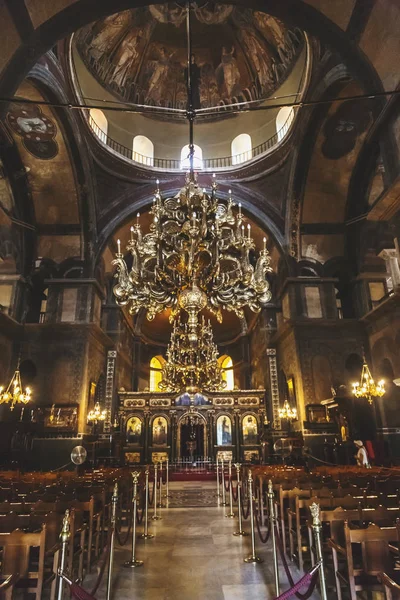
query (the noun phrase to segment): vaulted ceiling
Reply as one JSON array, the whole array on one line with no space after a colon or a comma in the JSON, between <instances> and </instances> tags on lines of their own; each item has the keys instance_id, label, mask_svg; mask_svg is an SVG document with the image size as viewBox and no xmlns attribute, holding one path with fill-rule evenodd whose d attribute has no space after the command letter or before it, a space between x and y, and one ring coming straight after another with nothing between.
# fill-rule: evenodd
<instances>
[{"instance_id":1,"label":"vaulted ceiling","mask_svg":"<svg viewBox=\"0 0 400 600\"><path fill-rule=\"evenodd\" d=\"M247 59L246 43L238 25L247 14L248 34L263 44L265 64L275 56L274 36L297 28L310 36L311 58L310 81L291 134L280 147L259 160L218 176L223 194L230 186L260 229L269 233L278 270L284 264L293 275L301 261L311 261L323 272L329 272L331 261L347 261L353 244L366 248L375 241L376 225L359 221L371 213L399 176L400 123L397 94L383 93L397 90L400 78L399 51L400 4L391 0L289 0L279 3L274 0L227 1L219 23L206 22L218 13L206 8L196 14L197 44L200 70L209 63L216 78L219 102L231 99L225 80L218 88L217 70L230 55L222 49L235 46L238 73L236 95L249 88L261 66ZM181 61L179 6L158 5L149 9L150 2L129 0L99 1L82 0L6 0L0 6L0 19L3 33L0 39L0 97L25 98L30 104L2 102L3 125L0 150L3 167L0 181L0 258L6 259L1 243L8 230L14 232L9 239L29 249L29 260L42 255L59 264L71 257L88 265L87 274L93 274L102 262L107 261L116 239L139 209L143 213L151 201L156 174L138 165L127 165L96 140L88 128L84 115L70 107L76 104L68 68L68 35L81 30L77 45L88 67L117 100L126 97L116 78L124 42L137 44L137 62L121 73L130 95L148 81L147 99L161 49L172 39L177 64ZM161 186L169 193L180 188L180 174L160 173ZM102 36L109 45L106 55L108 67L96 64L93 58ZM160 105L168 103L168 81L150 101ZM259 81L258 93L262 96L273 93L274 86ZM212 49L205 41L211 28L219 32ZM278 29L261 30L257 24L265 21ZM118 43L105 33L115 26ZM23 221L29 228L22 229L15 220ZM55 47L57 55L44 53ZM354 273L361 264L351 264ZM148 60L148 68L139 58Z\"/></svg>"}]
</instances>

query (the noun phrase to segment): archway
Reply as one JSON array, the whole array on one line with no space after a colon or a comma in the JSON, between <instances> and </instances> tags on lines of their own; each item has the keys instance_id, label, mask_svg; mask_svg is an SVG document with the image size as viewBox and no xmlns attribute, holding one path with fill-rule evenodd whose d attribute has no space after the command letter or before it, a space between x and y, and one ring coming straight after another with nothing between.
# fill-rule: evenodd
<instances>
[{"instance_id":1,"label":"archway","mask_svg":"<svg viewBox=\"0 0 400 600\"><path fill-rule=\"evenodd\" d=\"M177 437L177 453L179 458L188 460L189 459L194 461L202 457L208 456L207 433L207 424L204 416L197 412L187 412L179 419Z\"/></svg>"}]
</instances>

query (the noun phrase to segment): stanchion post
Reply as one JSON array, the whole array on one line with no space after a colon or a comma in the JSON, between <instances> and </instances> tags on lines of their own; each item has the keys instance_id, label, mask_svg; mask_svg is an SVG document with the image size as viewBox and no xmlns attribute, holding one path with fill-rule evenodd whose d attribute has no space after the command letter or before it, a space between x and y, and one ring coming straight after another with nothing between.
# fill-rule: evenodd
<instances>
[{"instance_id":1,"label":"stanchion post","mask_svg":"<svg viewBox=\"0 0 400 600\"><path fill-rule=\"evenodd\" d=\"M118 483L116 482L114 486L113 494L111 500L111 516L110 525L111 529L110 548L109 561L107 579L107 591L106 600L111 600L112 582L112 576L114 556L115 534L116 521L116 517L118 497Z\"/></svg>"},{"instance_id":2,"label":"stanchion post","mask_svg":"<svg viewBox=\"0 0 400 600\"><path fill-rule=\"evenodd\" d=\"M163 462L164 461L160 460L160 464L159 477L160 484L159 501L159 508L161 508L163 507L162 502L162 495L163 477Z\"/></svg>"},{"instance_id":3,"label":"stanchion post","mask_svg":"<svg viewBox=\"0 0 400 600\"><path fill-rule=\"evenodd\" d=\"M222 478L221 476L222 484L222 501L221 505L224 506L226 506L226 499L225 480L225 475L224 460L222 456L221 461L221 470Z\"/></svg>"},{"instance_id":4,"label":"stanchion post","mask_svg":"<svg viewBox=\"0 0 400 600\"><path fill-rule=\"evenodd\" d=\"M249 497L250 501L250 513L251 535L251 546L252 552L250 556L244 559L244 562L249 563L259 563L263 562L263 559L256 555L255 544L255 538L254 515L254 510L253 505L254 501L253 492L253 482L252 473L250 469L248 476Z\"/></svg>"},{"instance_id":5,"label":"stanchion post","mask_svg":"<svg viewBox=\"0 0 400 600\"><path fill-rule=\"evenodd\" d=\"M269 511L270 529L272 538L273 554L274 581L275 583L275 595L278 596L280 595L280 590L279 573L278 560L276 538L276 533L275 529L276 523L273 485L271 479L268 482L268 495Z\"/></svg>"},{"instance_id":6,"label":"stanchion post","mask_svg":"<svg viewBox=\"0 0 400 600\"><path fill-rule=\"evenodd\" d=\"M242 529L242 518L241 495L241 489L242 485L240 479L240 470L241 466L240 463L236 463L235 466L237 474L237 495L238 517L238 530L232 534L235 536L248 536L248 533Z\"/></svg>"},{"instance_id":7,"label":"stanchion post","mask_svg":"<svg viewBox=\"0 0 400 600\"><path fill-rule=\"evenodd\" d=\"M149 470L150 469L146 468L145 473L145 501L144 532L139 536L143 539L151 539L155 536L148 532L148 514L149 492Z\"/></svg>"},{"instance_id":8,"label":"stanchion post","mask_svg":"<svg viewBox=\"0 0 400 600\"><path fill-rule=\"evenodd\" d=\"M259 505L262 525L264 525L264 506L263 487L263 480L260 476L259 479Z\"/></svg>"},{"instance_id":9,"label":"stanchion post","mask_svg":"<svg viewBox=\"0 0 400 600\"><path fill-rule=\"evenodd\" d=\"M130 568L134 568L139 567L143 565L143 561L136 559L136 523L137 501L137 490L138 480L140 473L136 471L132 472L133 484L133 497L132 512L133 510L132 519L132 543L131 560L124 562L124 567Z\"/></svg>"},{"instance_id":10,"label":"stanchion post","mask_svg":"<svg viewBox=\"0 0 400 600\"><path fill-rule=\"evenodd\" d=\"M229 486L229 501L230 511L225 516L228 518L234 518L233 505L233 500L232 479L232 464L230 459L228 465Z\"/></svg>"},{"instance_id":11,"label":"stanchion post","mask_svg":"<svg viewBox=\"0 0 400 600\"><path fill-rule=\"evenodd\" d=\"M324 566L322 548L321 538L322 524L320 518L320 505L314 502L310 507L310 511L313 519L312 526L314 536L316 552L317 561L321 562L320 563L319 572L320 590L321 600L327 600L327 593L325 579Z\"/></svg>"},{"instance_id":12,"label":"stanchion post","mask_svg":"<svg viewBox=\"0 0 400 600\"><path fill-rule=\"evenodd\" d=\"M166 498L170 498L169 491L169 458L167 458L166 461L166 494L165 496Z\"/></svg>"},{"instance_id":13,"label":"stanchion post","mask_svg":"<svg viewBox=\"0 0 400 600\"><path fill-rule=\"evenodd\" d=\"M153 498L154 504L154 513L152 517L152 520L161 520L161 517L157 515L157 495L158 475L158 466L157 461L154 465L154 500ZM161 490L160 488L160 492L161 494Z\"/></svg>"},{"instance_id":14,"label":"stanchion post","mask_svg":"<svg viewBox=\"0 0 400 600\"><path fill-rule=\"evenodd\" d=\"M67 557L68 546L70 538L70 512L67 508L63 520L62 530L60 534L61 548L61 556L58 573L58 594L57 599L62 600L64 593L64 580L62 576L65 570L66 565Z\"/></svg>"},{"instance_id":15,"label":"stanchion post","mask_svg":"<svg viewBox=\"0 0 400 600\"><path fill-rule=\"evenodd\" d=\"M220 498L221 496L220 490L219 473L219 459L217 454L216 462L216 466L217 484L217 498Z\"/></svg>"}]
</instances>

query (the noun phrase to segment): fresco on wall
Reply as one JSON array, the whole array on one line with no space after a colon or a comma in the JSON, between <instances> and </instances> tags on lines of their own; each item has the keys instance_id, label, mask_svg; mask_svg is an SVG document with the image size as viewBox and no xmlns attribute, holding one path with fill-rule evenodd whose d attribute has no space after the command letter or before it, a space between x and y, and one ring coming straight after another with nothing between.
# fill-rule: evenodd
<instances>
[{"instance_id":1,"label":"fresco on wall","mask_svg":"<svg viewBox=\"0 0 400 600\"><path fill-rule=\"evenodd\" d=\"M142 428L142 422L138 417L134 416L128 419L126 426L126 442L133 444L139 444L141 440Z\"/></svg>"},{"instance_id":2,"label":"fresco on wall","mask_svg":"<svg viewBox=\"0 0 400 600\"><path fill-rule=\"evenodd\" d=\"M290 30L274 17L247 9L217 3L211 5L206 3L205 7L194 5L192 13L193 43L192 84L195 108L227 105L231 103L259 100L271 94L283 81L290 71L304 44L304 36L300 30ZM74 36L80 56L94 77L113 94L125 100L159 106L185 109L187 101L186 92L187 64L186 35L186 8L173 3L128 10L85 27Z\"/></svg>"},{"instance_id":3,"label":"fresco on wall","mask_svg":"<svg viewBox=\"0 0 400 600\"><path fill-rule=\"evenodd\" d=\"M23 145L31 154L37 158L46 160L54 158L58 152L58 146L55 138L57 131L55 123L47 116L42 113L41 108L37 105L31 104L12 104L7 116L7 121L12 130L22 138Z\"/></svg>"},{"instance_id":4,"label":"fresco on wall","mask_svg":"<svg viewBox=\"0 0 400 600\"><path fill-rule=\"evenodd\" d=\"M225 415L221 415L217 421L217 445L219 446L228 445L232 445L232 423L229 417Z\"/></svg>"},{"instance_id":5,"label":"fresco on wall","mask_svg":"<svg viewBox=\"0 0 400 600\"><path fill-rule=\"evenodd\" d=\"M257 433L258 433L257 421L254 415L248 415L243 418L242 426L243 432L243 444L247 445L258 444L258 437Z\"/></svg>"},{"instance_id":6,"label":"fresco on wall","mask_svg":"<svg viewBox=\"0 0 400 600\"><path fill-rule=\"evenodd\" d=\"M167 445L167 433L168 427L167 420L163 417L157 417L153 420L152 431L152 442L154 446L160 446Z\"/></svg>"}]
</instances>

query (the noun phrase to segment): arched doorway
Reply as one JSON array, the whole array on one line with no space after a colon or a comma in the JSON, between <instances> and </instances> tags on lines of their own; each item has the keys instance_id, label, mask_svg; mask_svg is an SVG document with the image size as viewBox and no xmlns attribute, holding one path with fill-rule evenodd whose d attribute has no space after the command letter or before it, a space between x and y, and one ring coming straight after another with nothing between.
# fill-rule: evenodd
<instances>
[{"instance_id":1,"label":"arched doorway","mask_svg":"<svg viewBox=\"0 0 400 600\"><path fill-rule=\"evenodd\" d=\"M207 433L206 420L204 416L197 412L187 412L179 419L178 426L177 447L179 458L192 458L194 461L200 457L208 456L207 439Z\"/></svg>"}]
</instances>

